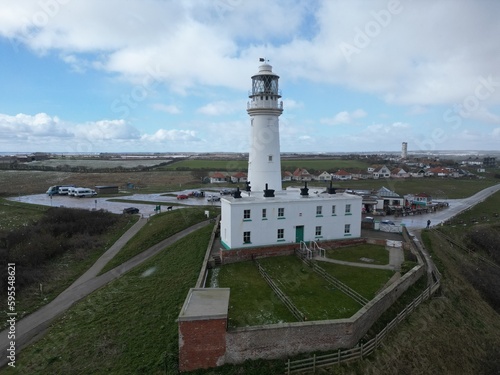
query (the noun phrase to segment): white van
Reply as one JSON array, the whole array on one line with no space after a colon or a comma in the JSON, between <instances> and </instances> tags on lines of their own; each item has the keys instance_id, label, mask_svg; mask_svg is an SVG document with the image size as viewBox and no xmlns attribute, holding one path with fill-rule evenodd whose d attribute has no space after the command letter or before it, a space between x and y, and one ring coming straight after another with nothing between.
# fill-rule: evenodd
<instances>
[{"instance_id":1,"label":"white van","mask_svg":"<svg viewBox=\"0 0 500 375\"><path fill-rule=\"evenodd\" d=\"M87 188L76 188L74 191L74 196L77 197L92 197L98 194L95 191L95 190Z\"/></svg>"},{"instance_id":2,"label":"white van","mask_svg":"<svg viewBox=\"0 0 500 375\"><path fill-rule=\"evenodd\" d=\"M69 190L70 188L74 188L74 186L60 186L58 189L58 194L61 195L67 195L69 194Z\"/></svg>"},{"instance_id":3,"label":"white van","mask_svg":"<svg viewBox=\"0 0 500 375\"><path fill-rule=\"evenodd\" d=\"M68 196L75 196L75 190L78 188L74 187L69 187L67 193Z\"/></svg>"}]
</instances>

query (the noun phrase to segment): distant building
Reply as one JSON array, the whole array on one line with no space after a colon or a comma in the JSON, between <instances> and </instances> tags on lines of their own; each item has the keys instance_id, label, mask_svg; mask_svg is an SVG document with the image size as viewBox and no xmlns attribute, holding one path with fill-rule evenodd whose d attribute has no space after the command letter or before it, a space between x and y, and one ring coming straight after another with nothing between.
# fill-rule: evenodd
<instances>
[{"instance_id":1,"label":"distant building","mask_svg":"<svg viewBox=\"0 0 500 375\"><path fill-rule=\"evenodd\" d=\"M407 149L408 145L407 142L403 142L402 144L402 148L401 157L403 159L407 159Z\"/></svg>"},{"instance_id":2,"label":"distant building","mask_svg":"<svg viewBox=\"0 0 500 375\"><path fill-rule=\"evenodd\" d=\"M492 168L496 167L496 158L494 157L485 157L483 160L483 167L488 168Z\"/></svg>"}]
</instances>

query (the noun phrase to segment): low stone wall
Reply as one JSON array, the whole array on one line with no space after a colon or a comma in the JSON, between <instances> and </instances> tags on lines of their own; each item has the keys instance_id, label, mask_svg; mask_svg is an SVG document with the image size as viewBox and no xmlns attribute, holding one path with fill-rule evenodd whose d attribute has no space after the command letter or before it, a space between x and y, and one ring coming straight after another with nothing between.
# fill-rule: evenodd
<instances>
[{"instance_id":1,"label":"low stone wall","mask_svg":"<svg viewBox=\"0 0 500 375\"><path fill-rule=\"evenodd\" d=\"M239 250L235 249L228 250L220 249L219 254L223 265L224 264L234 263L238 262L251 260L255 258L289 255L293 254L295 249L298 249L300 245L297 243L289 243L287 244L263 247L247 248ZM366 243L368 239L362 238L357 238L357 239L325 241L318 241L318 246L325 248L339 248L354 245ZM381 240L381 244L385 245L385 240ZM372 240L376 242L380 240Z\"/></svg>"},{"instance_id":2,"label":"low stone wall","mask_svg":"<svg viewBox=\"0 0 500 375\"><path fill-rule=\"evenodd\" d=\"M395 283L378 295L352 317L347 319L305 322L248 327L229 330L226 334L226 348L225 363L241 363L248 359L272 359L283 358L309 352L334 350L342 348L349 348L355 346L380 316L414 283L424 274L424 265L418 265L411 270Z\"/></svg>"}]
</instances>

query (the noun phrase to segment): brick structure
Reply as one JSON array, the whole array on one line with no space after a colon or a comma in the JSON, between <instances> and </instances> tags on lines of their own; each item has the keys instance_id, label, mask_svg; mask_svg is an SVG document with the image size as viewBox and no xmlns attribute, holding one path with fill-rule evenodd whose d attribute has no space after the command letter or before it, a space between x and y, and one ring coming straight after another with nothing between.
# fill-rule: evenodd
<instances>
[{"instance_id":1,"label":"brick structure","mask_svg":"<svg viewBox=\"0 0 500 375\"><path fill-rule=\"evenodd\" d=\"M271 246L240 249L234 249L230 250L220 249L219 254L222 264L226 264L251 260L254 258L261 258L265 257L291 255L294 254L295 249L298 249L300 245L297 243L290 243L292 244L287 244ZM325 241L318 241L318 246L325 248L337 248L365 243L368 241L364 238L356 238L356 239Z\"/></svg>"},{"instance_id":2,"label":"brick structure","mask_svg":"<svg viewBox=\"0 0 500 375\"><path fill-rule=\"evenodd\" d=\"M223 364L226 350L226 341L227 315L229 299L229 288L192 288L189 292L178 319L179 337L179 369L181 372L186 371L191 371L196 369L216 367Z\"/></svg>"}]
</instances>

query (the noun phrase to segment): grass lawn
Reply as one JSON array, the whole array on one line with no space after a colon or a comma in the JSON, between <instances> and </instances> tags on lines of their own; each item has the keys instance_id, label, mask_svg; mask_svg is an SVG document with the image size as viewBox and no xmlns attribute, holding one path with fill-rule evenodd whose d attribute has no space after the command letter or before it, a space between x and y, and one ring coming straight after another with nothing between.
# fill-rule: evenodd
<instances>
[{"instance_id":1,"label":"grass lawn","mask_svg":"<svg viewBox=\"0 0 500 375\"><path fill-rule=\"evenodd\" d=\"M365 244L352 246L335 249L330 249L326 250L326 257L337 260L360 263L366 263L380 265L387 265L389 262L389 252L383 245ZM373 260L373 262L367 262L360 259L362 258L367 258Z\"/></svg>"},{"instance_id":2,"label":"grass lawn","mask_svg":"<svg viewBox=\"0 0 500 375\"><path fill-rule=\"evenodd\" d=\"M115 226L106 233L93 240L104 244L86 252L78 251L69 251L50 260L45 264L40 266L36 275L32 275L35 281L21 290L16 290L16 309L19 314L19 319L33 312L51 301L91 267L94 262L126 231L136 222L137 217L121 217ZM49 207L0 200L0 211L9 212L10 219L0 214L0 222L4 230L12 229L21 225L28 225L32 221L39 220ZM0 302L0 310L6 309L6 298ZM1 323L0 327L6 327L6 321ZM18 265L18 273L23 265ZM6 225L7 220L10 224Z\"/></svg>"},{"instance_id":3,"label":"grass lawn","mask_svg":"<svg viewBox=\"0 0 500 375\"><path fill-rule=\"evenodd\" d=\"M15 369L5 369L4 374L165 374L166 368L170 369L167 373L177 373L172 371L177 361L178 351L178 328L176 320L189 288L195 284L213 227L208 225L166 249L159 254L120 278L90 295L65 313L42 339L24 350L18 358Z\"/></svg>"},{"instance_id":4,"label":"grass lawn","mask_svg":"<svg viewBox=\"0 0 500 375\"><path fill-rule=\"evenodd\" d=\"M244 159L236 160L208 160L195 159L191 160L184 160L172 163L166 166L162 166L157 168L157 170L177 170L181 171L190 170L198 170L219 171L243 171L248 169L248 160Z\"/></svg>"},{"instance_id":5,"label":"grass lawn","mask_svg":"<svg viewBox=\"0 0 500 375\"><path fill-rule=\"evenodd\" d=\"M8 231L17 227L28 225L31 221L35 221L41 218L45 211L50 208L49 206L36 205L12 201L4 199L0 199L0 230L4 230Z\"/></svg>"},{"instance_id":6,"label":"grass lawn","mask_svg":"<svg viewBox=\"0 0 500 375\"><path fill-rule=\"evenodd\" d=\"M150 247L171 236L191 226L207 219L204 212L207 209L203 207L191 207L180 210L175 210L152 216L144 227L132 238L128 242L110 262L102 269L101 274L110 270L146 250ZM210 209L211 213L209 217L213 217L217 215L217 210Z\"/></svg>"},{"instance_id":7,"label":"grass lawn","mask_svg":"<svg viewBox=\"0 0 500 375\"><path fill-rule=\"evenodd\" d=\"M228 318L228 327L239 327L297 321L296 319L281 301L277 298L272 290L261 276L257 268L253 262L242 262L238 263L230 264L212 270L210 285L218 287L230 287L230 298Z\"/></svg>"},{"instance_id":8,"label":"grass lawn","mask_svg":"<svg viewBox=\"0 0 500 375\"><path fill-rule=\"evenodd\" d=\"M383 270L348 266L324 262L319 262L317 263L327 272L350 287L369 300L373 298L377 293L389 280L394 275L394 271L390 270Z\"/></svg>"},{"instance_id":9,"label":"grass lawn","mask_svg":"<svg viewBox=\"0 0 500 375\"><path fill-rule=\"evenodd\" d=\"M359 304L335 288L296 257L294 256L281 256L261 259L260 263L280 288L293 302L300 311L304 313L308 320L321 320L347 318L351 316L360 308Z\"/></svg>"}]
</instances>

